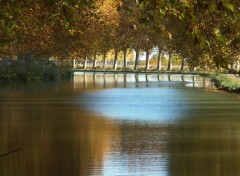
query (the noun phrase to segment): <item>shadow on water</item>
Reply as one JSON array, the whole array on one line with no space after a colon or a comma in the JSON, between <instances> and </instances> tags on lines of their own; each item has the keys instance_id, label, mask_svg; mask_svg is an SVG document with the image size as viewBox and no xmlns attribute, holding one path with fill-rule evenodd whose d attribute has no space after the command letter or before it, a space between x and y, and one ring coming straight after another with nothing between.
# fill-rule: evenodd
<instances>
[{"instance_id":1,"label":"shadow on water","mask_svg":"<svg viewBox=\"0 0 240 176\"><path fill-rule=\"evenodd\" d=\"M0 89L0 155L19 148L23 149L0 158L0 176L13 176L17 175L32 176L42 175L47 176L60 176L79 175L83 176L94 175L154 175L194 176L201 175L240 175L238 166L240 155L239 124L240 102L236 99L227 94L211 93L205 90L211 85L205 78L189 75L119 74L111 74L77 73L72 82L64 82L48 84L40 83L18 86L9 86Z\"/></svg>"}]
</instances>

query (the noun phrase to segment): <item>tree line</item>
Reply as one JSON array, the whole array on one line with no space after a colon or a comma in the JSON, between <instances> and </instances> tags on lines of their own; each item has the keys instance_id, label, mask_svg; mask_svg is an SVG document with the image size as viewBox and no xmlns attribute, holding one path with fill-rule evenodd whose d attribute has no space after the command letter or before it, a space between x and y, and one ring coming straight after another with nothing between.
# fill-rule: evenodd
<instances>
[{"instance_id":1,"label":"tree line","mask_svg":"<svg viewBox=\"0 0 240 176\"><path fill-rule=\"evenodd\" d=\"M92 67L95 68L98 54L102 56L103 67L106 67L107 55L110 51L114 51L113 62L112 69L117 69L117 62L121 51L123 58L123 68L127 69L127 57L128 51L134 51L134 69L138 69L139 57L142 52L146 53L145 70L149 69L149 57L152 50L158 48L158 53L156 66L159 71L161 68L161 60L162 56L168 54L169 58L168 69L171 69L172 57L176 55L182 60L181 70L186 63L191 71L197 68L206 70L223 68L234 72L234 65L239 62L240 49L240 2L236 0L179 0L175 1L163 0L138 0L134 1L120 0L19 0L0 0L0 57L3 59L17 57L19 61L26 62L31 62L31 60L43 58L47 59L51 58L60 62L67 59L82 61L84 68L89 60L93 63Z\"/></svg>"}]
</instances>

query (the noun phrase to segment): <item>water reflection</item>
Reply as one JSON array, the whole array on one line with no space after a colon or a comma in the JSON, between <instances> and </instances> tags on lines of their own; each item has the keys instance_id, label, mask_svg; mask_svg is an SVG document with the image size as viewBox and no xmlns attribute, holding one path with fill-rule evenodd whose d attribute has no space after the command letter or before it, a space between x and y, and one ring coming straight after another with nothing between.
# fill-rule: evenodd
<instances>
[{"instance_id":1,"label":"water reflection","mask_svg":"<svg viewBox=\"0 0 240 176\"><path fill-rule=\"evenodd\" d=\"M158 89L154 88L148 88L147 90L142 88L136 89L129 88L125 88L105 89L101 91L93 91L87 92L80 96L80 98L85 100L78 103L89 111L93 110L94 112L109 118L117 120L118 119L123 120L144 122L151 123L173 123L178 120L184 119L189 110L188 108L189 104L185 96L185 92L183 90L174 88L167 88L159 87Z\"/></svg>"},{"instance_id":2,"label":"water reflection","mask_svg":"<svg viewBox=\"0 0 240 176\"><path fill-rule=\"evenodd\" d=\"M115 138L116 141L112 141L111 152L107 153L107 160L105 160L104 175L122 175L126 176L131 175L168 175L168 169L169 161L167 149L168 142L167 144L168 133L167 126L161 126L137 123L131 123L123 122L119 127L120 134L119 138Z\"/></svg>"},{"instance_id":3,"label":"water reflection","mask_svg":"<svg viewBox=\"0 0 240 176\"><path fill-rule=\"evenodd\" d=\"M2 176L24 175L29 176L42 175L47 176L58 175L93 175L101 175L101 171L96 172L91 168L102 168L103 164L104 154L108 149L109 142L108 141L111 136L117 135L117 130L112 125L108 126L106 120L100 117L96 117L83 111L72 108L65 105L42 103L37 103L33 105L29 104L24 101L21 105L13 103L11 107L8 103L1 105L1 113L5 118L1 118L0 129L1 138L0 145L0 152L4 153L10 150L22 147L22 150L4 157L0 158L0 172Z\"/></svg>"},{"instance_id":4,"label":"water reflection","mask_svg":"<svg viewBox=\"0 0 240 176\"><path fill-rule=\"evenodd\" d=\"M240 102L231 95L207 92L203 87L186 87L186 83L203 85L204 78L187 75L180 75L112 74L87 74L74 77L74 82L64 82L48 84L40 83L18 86L0 87L0 155L15 149L22 148L22 150L0 158L0 176L60 176L79 175L83 176L100 175L109 176L150 175L154 176L158 175L187 176L208 175L212 176L223 175L239 175L240 171L238 166L240 161L240 121L239 117L240 111Z\"/></svg>"},{"instance_id":5,"label":"water reflection","mask_svg":"<svg viewBox=\"0 0 240 176\"><path fill-rule=\"evenodd\" d=\"M240 162L240 142L239 130L240 124L239 120L232 122L227 121L229 120L217 121L209 119L205 119L205 122L193 122L185 123L179 126L174 130L178 133L169 138L169 150L170 152L169 161L170 159L169 166L170 175L186 175L197 176L201 175L212 176L217 176L221 175L226 176L230 175L232 176L240 174L239 164Z\"/></svg>"},{"instance_id":6,"label":"water reflection","mask_svg":"<svg viewBox=\"0 0 240 176\"><path fill-rule=\"evenodd\" d=\"M167 86L200 87L212 87L211 81L208 78L202 77L198 75L194 75L174 74L175 75L167 74L163 74L129 73L124 73L126 74L118 73L120 74L112 73L104 73L98 72L100 73L86 72L75 72L74 75L74 88L77 89L96 89L121 87L128 88L143 87L141 88L148 87L159 87L169 85Z\"/></svg>"}]
</instances>

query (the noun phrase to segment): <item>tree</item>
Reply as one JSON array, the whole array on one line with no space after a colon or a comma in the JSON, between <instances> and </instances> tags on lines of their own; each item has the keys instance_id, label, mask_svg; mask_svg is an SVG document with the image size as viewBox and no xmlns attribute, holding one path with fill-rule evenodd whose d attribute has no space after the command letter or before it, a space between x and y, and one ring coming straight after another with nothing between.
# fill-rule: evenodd
<instances>
[{"instance_id":1,"label":"tree","mask_svg":"<svg viewBox=\"0 0 240 176\"><path fill-rule=\"evenodd\" d=\"M53 57L60 60L64 59L85 61L89 60L93 62L93 67L96 67L97 55L102 54L103 58L104 67L106 67L106 59L107 54L111 49L115 50L114 64L112 68L117 69L117 61L121 55L120 52L123 51L123 68L127 69L127 53L128 49L135 49L136 55L134 68L137 69L139 56L140 52L146 51L146 62L145 69L149 69L149 54L153 48L158 48L159 52L157 66L157 70L161 69L161 53L167 53L181 55L182 61L181 71L183 70L185 61L194 67L200 63L207 63L211 64L215 62L215 65L234 71L234 64L239 61L240 51L240 34L239 30L240 26L240 11L239 7L240 3L238 0L183 0L179 1L153 0L129 1L123 0L58 0L54 1L44 0L28 1L24 0L18 1L15 0L7 1L0 0L1 5L0 10L0 57L15 55L24 61L28 62L36 58L48 58ZM169 69L171 69L171 56L169 62Z\"/></svg>"}]
</instances>

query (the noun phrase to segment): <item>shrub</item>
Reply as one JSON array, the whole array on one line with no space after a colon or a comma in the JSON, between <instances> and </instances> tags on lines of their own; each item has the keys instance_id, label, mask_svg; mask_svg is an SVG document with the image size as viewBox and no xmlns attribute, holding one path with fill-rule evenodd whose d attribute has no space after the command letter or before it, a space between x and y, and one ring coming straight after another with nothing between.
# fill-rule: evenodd
<instances>
[{"instance_id":1,"label":"shrub","mask_svg":"<svg viewBox=\"0 0 240 176\"><path fill-rule=\"evenodd\" d=\"M63 71L59 68L56 65L56 64L50 61L42 60L38 61L36 61L29 64L26 64L15 61L11 62L11 64L7 66L1 67L0 68L0 83L6 83L21 82L40 81L38 80L45 81L52 81L57 80L61 78L71 78L71 73L69 68L68 71Z\"/></svg>"}]
</instances>

